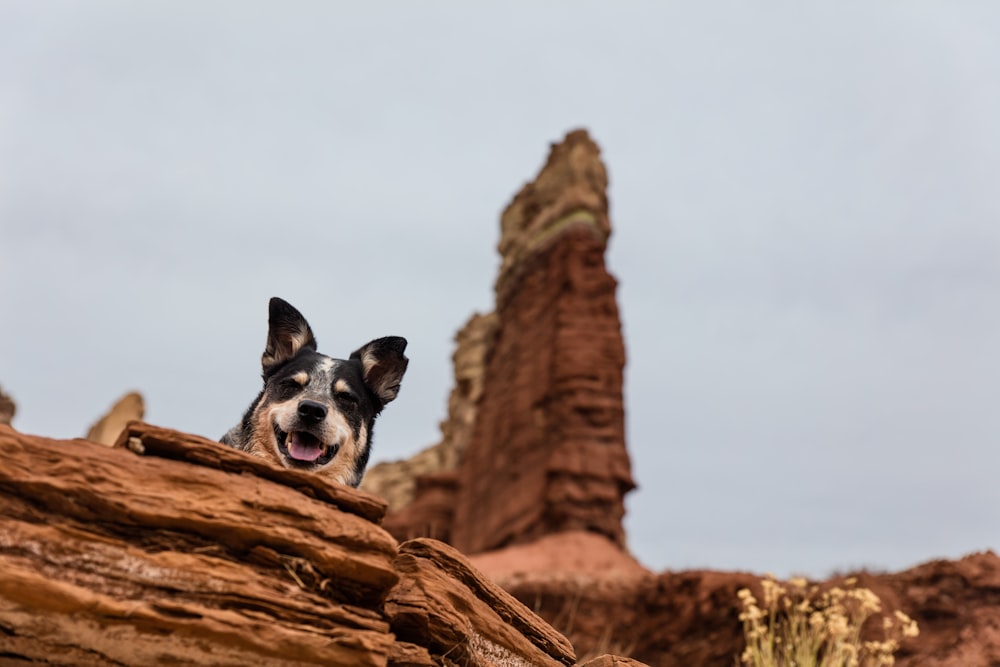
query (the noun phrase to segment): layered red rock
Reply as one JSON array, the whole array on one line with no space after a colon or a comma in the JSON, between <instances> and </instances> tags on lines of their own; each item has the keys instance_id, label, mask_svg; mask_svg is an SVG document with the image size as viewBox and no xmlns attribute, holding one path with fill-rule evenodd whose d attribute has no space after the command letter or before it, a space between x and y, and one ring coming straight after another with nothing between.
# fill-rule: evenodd
<instances>
[{"instance_id":1,"label":"layered red rock","mask_svg":"<svg viewBox=\"0 0 1000 667\"><path fill-rule=\"evenodd\" d=\"M416 539L402 544L395 564L402 580L391 592L385 606L387 615L398 638L404 641L419 642L431 636L428 647L433 654L447 655L451 664L488 666L499 665L550 667L574 664L574 650L568 641L498 586L471 567L463 555L445 544L430 539Z\"/></svg>"},{"instance_id":2,"label":"layered red rock","mask_svg":"<svg viewBox=\"0 0 1000 667\"><path fill-rule=\"evenodd\" d=\"M596 144L582 131L575 131L552 149L547 162L535 181L525 186L503 214L500 247L502 263L496 286L497 331L487 359L482 390L470 441L458 470L458 493L450 543L470 554L567 530L589 530L623 544L624 495L634 487L624 437L622 378L625 356L615 295L617 282L606 269L604 256L610 231L606 195L607 177Z\"/></svg>"},{"instance_id":3,"label":"layered red rock","mask_svg":"<svg viewBox=\"0 0 1000 667\"><path fill-rule=\"evenodd\" d=\"M136 453L84 441L58 441L19 434L0 426L0 572L0 654L54 664L261 664L330 663L384 665L393 645L387 623L374 610L398 579L392 565L397 543L370 520L385 506L372 499L278 473L282 482L183 461L185 452L204 457L203 451L237 470L251 470L261 462L206 440L152 429L137 430L126 441ZM309 496L290 486L297 483L326 493L326 498ZM154 455L162 449L170 458Z\"/></svg>"},{"instance_id":4,"label":"layered red rock","mask_svg":"<svg viewBox=\"0 0 1000 667\"><path fill-rule=\"evenodd\" d=\"M0 602L0 664L113 665L179 664L196 665L283 665L330 664L417 667L500 664L560 666L574 663L572 645L542 620L478 572L455 550L431 540L399 545L377 523L385 512L385 502L352 488L328 483L312 474L284 469L202 438L132 422L113 449L84 440L60 441L21 434L0 425Z\"/></svg>"}]
</instances>

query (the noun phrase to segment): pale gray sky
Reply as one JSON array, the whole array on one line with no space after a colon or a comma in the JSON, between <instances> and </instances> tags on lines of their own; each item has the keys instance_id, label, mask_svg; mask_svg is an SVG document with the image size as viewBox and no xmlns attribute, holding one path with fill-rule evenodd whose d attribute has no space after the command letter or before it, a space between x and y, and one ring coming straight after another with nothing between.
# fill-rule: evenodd
<instances>
[{"instance_id":1,"label":"pale gray sky","mask_svg":"<svg viewBox=\"0 0 1000 667\"><path fill-rule=\"evenodd\" d=\"M55 437L76 437L125 390L142 390L153 423L217 437L235 422L256 392L269 296L282 295L308 316L324 352L341 357L374 336L407 336L411 365L402 392L377 424L375 461L404 457L436 441L451 378L452 335L473 311L491 310L500 210L543 163L548 144L581 125L600 143L610 172L613 233L608 265L617 278L627 348L626 391L629 445L639 489L628 498L628 542L641 561L655 569L697 567L814 574L861 565L895 569L935 557L1000 546L1000 409L1000 196L1000 5L986 2L772 2L472 3L4 2L0 18L0 384L19 401L18 428Z\"/></svg>"}]
</instances>

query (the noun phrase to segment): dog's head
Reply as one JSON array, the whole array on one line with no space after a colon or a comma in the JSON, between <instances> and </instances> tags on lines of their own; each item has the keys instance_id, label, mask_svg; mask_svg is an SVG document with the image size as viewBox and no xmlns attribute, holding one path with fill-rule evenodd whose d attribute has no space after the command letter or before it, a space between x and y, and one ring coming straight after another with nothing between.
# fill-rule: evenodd
<instances>
[{"instance_id":1,"label":"dog's head","mask_svg":"<svg viewBox=\"0 0 1000 667\"><path fill-rule=\"evenodd\" d=\"M262 356L264 389L243 422L248 437L243 447L251 453L271 460L285 467L316 472L341 483L357 486L361 481L369 456L374 421L385 405L396 398L408 361L404 354L407 343L401 336L375 339L352 353L347 360L337 359L318 353L316 340L308 323L297 309L276 296L269 303L269 328L266 348Z\"/></svg>"}]
</instances>

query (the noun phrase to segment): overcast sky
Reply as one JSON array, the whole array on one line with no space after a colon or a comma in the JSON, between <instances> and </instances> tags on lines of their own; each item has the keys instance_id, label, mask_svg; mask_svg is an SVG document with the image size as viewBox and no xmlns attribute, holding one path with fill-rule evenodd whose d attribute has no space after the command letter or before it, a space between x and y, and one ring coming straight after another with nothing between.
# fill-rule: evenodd
<instances>
[{"instance_id":1,"label":"overcast sky","mask_svg":"<svg viewBox=\"0 0 1000 667\"><path fill-rule=\"evenodd\" d=\"M786 2L459 3L47 2L2 0L0 9L0 384L19 403L16 428L57 437L77 437L127 389L142 391L150 422L217 438L234 424L257 391L269 296L281 295L307 315L325 353L340 357L378 335L405 335L411 364L399 398L378 421L374 461L403 458L436 441L451 384L452 336L472 313L492 310L500 211L568 130L586 126L601 147L610 173L613 234L607 264L617 278L627 352L626 395L628 444L639 489L628 498L627 532L633 553L653 570L704 567L818 575L857 566L897 569L928 559L1000 546L1000 187L1000 3Z\"/></svg>"}]
</instances>

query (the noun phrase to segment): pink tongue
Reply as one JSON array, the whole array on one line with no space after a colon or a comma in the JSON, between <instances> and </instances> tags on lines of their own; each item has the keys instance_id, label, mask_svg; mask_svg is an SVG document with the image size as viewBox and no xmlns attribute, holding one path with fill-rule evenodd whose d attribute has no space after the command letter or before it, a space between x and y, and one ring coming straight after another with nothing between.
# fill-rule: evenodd
<instances>
[{"instance_id":1,"label":"pink tongue","mask_svg":"<svg viewBox=\"0 0 1000 667\"><path fill-rule=\"evenodd\" d=\"M314 461L322 455L324 447L316 438L310 435L297 432L291 432L288 436L288 451L291 457L297 460L306 461Z\"/></svg>"}]
</instances>

